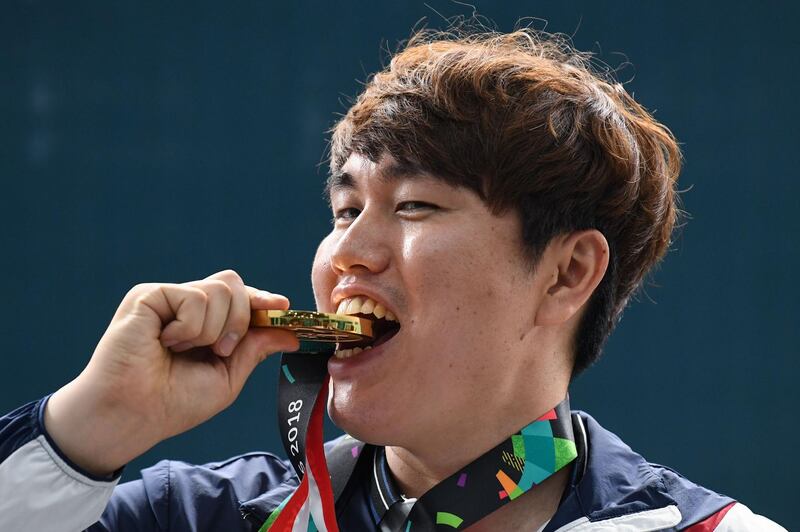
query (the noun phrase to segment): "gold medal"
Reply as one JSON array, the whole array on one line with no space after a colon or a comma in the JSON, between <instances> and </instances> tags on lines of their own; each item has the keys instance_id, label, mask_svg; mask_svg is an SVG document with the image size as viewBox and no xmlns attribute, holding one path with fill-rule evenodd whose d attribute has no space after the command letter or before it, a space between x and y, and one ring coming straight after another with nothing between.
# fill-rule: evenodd
<instances>
[{"instance_id":1,"label":"gold medal","mask_svg":"<svg viewBox=\"0 0 800 532\"><path fill-rule=\"evenodd\" d=\"M374 338L372 320L353 316L308 311L288 310L254 310L251 314L250 327L276 327L294 331L299 339L318 342L343 343L352 343Z\"/></svg>"}]
</instances>

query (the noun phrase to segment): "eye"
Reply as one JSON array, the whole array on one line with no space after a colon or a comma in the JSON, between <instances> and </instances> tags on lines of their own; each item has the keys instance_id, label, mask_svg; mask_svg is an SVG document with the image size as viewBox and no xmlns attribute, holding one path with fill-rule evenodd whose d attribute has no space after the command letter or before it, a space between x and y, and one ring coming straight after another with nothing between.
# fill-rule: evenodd
<instances>
[{"instance_id":1,"label":"eye","mask_svg":"<svg viewBox=\"0 0 800 532\"><path fill-rule=\"evenodd\" d=\"M397 211L417 212L423 210L434 210L438 208L437 206L432 204L420 201L405 201L398 204Z\"/></svg>"},{"instance_id":2,"label":"eye","mask_svg":"<svg viewBox=\"0 0 800 532\"><path fill-rule=\"evenodd\" d=\"M336 210L332 222L335 223L338 221L349 221L353 219L358 216L359 209L351 207Z\"/></svg>"},{"instance_id":3,"label":"eye","mask_svg":"<svg viewBox=\"0 0 800 532\"><path fill-rule=\"evenodd\" d=\"M404 201L397 204L396 212L401 212L407 215L413 215L430 210L437 210L440 208L433 204L425 202L411 200L413 201ZM351 222L360 215L361 210L354 207L346 207L335 211L332 221L333 224L340 223L346 223Z\"/></svg>"}]
</instances>

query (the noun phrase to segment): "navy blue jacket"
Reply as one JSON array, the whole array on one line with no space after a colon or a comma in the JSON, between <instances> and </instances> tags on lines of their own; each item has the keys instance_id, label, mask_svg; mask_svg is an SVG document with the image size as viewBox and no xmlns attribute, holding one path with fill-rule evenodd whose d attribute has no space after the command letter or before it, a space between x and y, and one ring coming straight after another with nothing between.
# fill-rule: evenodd
<instances>
[{"instance_id":1,"label":"navy blue jacket","mask_svg":"<svg viewBox=\"0 0 800 532\"><path fill-rule=\"evenodd\" d=\"M47 435L42 422L45 399L24 406L0 419L0 530L5 531L4 523L27 523L32 510L25 507L36 494L19 492L43 488L37 485L40 477L47 479L49 489L57 492L44 498L51 516L64 514L67 521L72 514L65 504L78 505L82 497L99 507L102 513L98 522L87 526L90 532L111 531L235 531L250 532L259 528L272 510L294 491L299 482L288 461L268 452L254 452L219 462L199 466L177 461L164 460L141 472L141 479L114 487L116 480L93 479L63 456ZM586 413L576 411L573 416L576 438L585 459L574 466L570 483L558 509L544 531L591 530L603 526L621 530L784 530L772 522L751 512L743 505L691 482L670 468L648 462ZM358 469L337 503L339 526L344 532L377 530L372 505ZM363 446L362 452L371 448L346 436L325 444L328 452L336 445ZM16 500L3 503L3 496ZM50 467L49 459L58 467Z\"/></svg>"}]
</instances>

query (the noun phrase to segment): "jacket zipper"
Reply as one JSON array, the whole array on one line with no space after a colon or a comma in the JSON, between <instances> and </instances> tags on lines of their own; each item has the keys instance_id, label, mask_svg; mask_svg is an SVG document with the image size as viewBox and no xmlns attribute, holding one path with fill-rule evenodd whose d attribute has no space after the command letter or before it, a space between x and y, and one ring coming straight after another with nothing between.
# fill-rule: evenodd
<instances>
[{"instance_id":1,"label":"jacket zipper","mask_svg":"<svg viewBox=\"0 0 800 532\"><path fill-rule=\"evenodd\" d=\"M263 525L266 520L266 517L261 517L258 513L255 508L251 507L240 507L240 511L242 515L243 520L247 521L254 525L256 531Z\"/></svg>"}]
</instances>

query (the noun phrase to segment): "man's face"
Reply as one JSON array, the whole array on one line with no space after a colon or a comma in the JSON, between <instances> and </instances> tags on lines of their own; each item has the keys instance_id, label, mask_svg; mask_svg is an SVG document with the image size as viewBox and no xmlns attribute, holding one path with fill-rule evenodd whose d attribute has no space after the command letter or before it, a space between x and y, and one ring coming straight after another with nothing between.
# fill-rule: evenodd
<instances>
[{"instance_id":1,"label":"man's face","mask_svg":"<svg viewBox=\"0 0 800 532\"><path fill-rule=\"evenodd\" d=\"M523 254L519 221L516 215L493 216L477 195L468 189L456 188L425 174L405 174L388 155L377 164L353 153L342 168L343 177L330 191L335 226L317 250L311 275L318 311L336 312L342 299L366 294L395 314L402 328L385 344L343 360L333 358L329 364L332 380L328 409L333 422L352 435L373 444L412 445L436 430L469 430L481 421L476 413L513 407L528 356L529 336L537 303L534 279Z\"/></svg>"}]
</instances>

